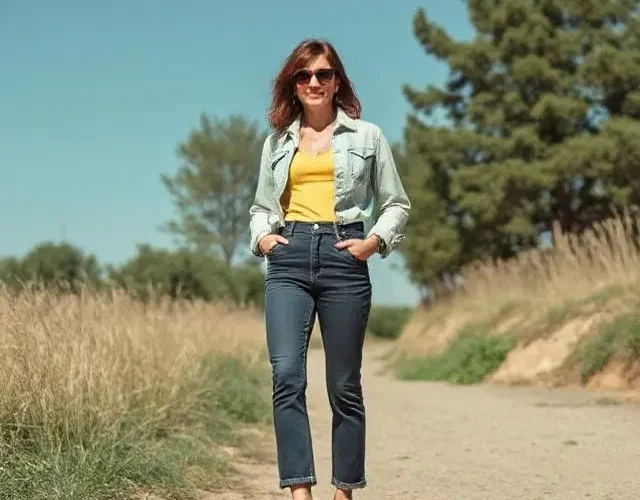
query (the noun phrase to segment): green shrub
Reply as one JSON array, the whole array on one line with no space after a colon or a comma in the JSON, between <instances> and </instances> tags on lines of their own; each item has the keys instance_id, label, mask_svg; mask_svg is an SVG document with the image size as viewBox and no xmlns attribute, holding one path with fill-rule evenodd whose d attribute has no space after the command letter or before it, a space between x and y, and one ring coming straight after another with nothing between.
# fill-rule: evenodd
<instances>
[{"instance_id":1,"label":"green shrub","mask_svg":"<svg viewBox=\"0 0 640 500\"><path fill-rule=\"evenodd\" d=\"M634 313L620 316L603 326L597 335L585 342L580 352L580 374L583 382L587 381L590 377L604 368L612 355L617 354L630 359L640 359L640 314Z\"/></svg>"},{"instance_id":2,"label":"green shrub","mask_svg":"<svg viewBox=\"0 0 640 500\"><path fill-rule=\"evenodd\" d=\"M392 339L396 338L401 334L413 311L412 307L383 305L374 305L371 309L368 322L368 330L370 334L376 337L388 339Z\"/></svg>"},{"instance_id":3,"label":"green shrub","mask_svg":"<svg viewBox=\"0 0 640 500\"><path fill-rule=\"evenodd\" d=\"M480 382L488 375L496 370L516 343L513 336L491 335L487 333L475 333L468 329L461 332L449 342L448 346L441 354L401 361L398 365L396 373L399 378L403 379L443 381L459 384L470 384Z\"/></svg>"},{"instance_id":4,"label":"green shrub","mask_svg":"<svg viewBox=\"0 0 640 500\"><path fill-rule=\"evenodd\" d=\"M78 293L83 286L100 284L102 271L95 256L85 254L82 250L67 243L55 243L47 241L34 246L22 259L11 257L0 259L0 282L18 290L28 283L36 283L47 288L67 291Z\"/></svg>"},{"instance_id":5,"label":"green shrub","mask_svg":"<svg viewBox=\"0 0 640 500\"><path fill-rule=\"evenodd\" d=\"M174 251L153 248L149 245L140 245L137 250L137 254L119 267L108 267L108 276L113 283L126 289L140 299L146 301L151 297L151 289L155 293L166 294L173 298L190 299L201 299L207 301L224 301L244 306L263 307L264 285L264 276L256 262L249 261L240 265L230 266L214 255L182 249Z\"/></svg>"}]
</instances>

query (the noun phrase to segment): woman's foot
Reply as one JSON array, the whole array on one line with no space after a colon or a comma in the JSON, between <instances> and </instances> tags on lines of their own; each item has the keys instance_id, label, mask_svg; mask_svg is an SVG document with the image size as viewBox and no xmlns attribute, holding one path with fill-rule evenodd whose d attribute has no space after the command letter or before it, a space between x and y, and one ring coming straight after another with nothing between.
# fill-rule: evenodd
<instances>
[{"instance_id":1,"label":"woman's foot","mask_svg":"<svg viewBox=\"0 0 640 500\"><path fill-rule=\"evenodd\" d=\"M339 488L337 488L335 493L334 496L334 500L352 500L353 498L352 494L352 490L346 490Z\"/></svg>"},{"instance_id":2,"label":"woman's foot","mask_svg":"<svg viewBox=\"0 0 640 500\"><path fill-rule=\"evenodd\" d=\"M311 489L308 485L298 485L291 487L292 500L312 500Z\"/></svg>"}]
</instances>

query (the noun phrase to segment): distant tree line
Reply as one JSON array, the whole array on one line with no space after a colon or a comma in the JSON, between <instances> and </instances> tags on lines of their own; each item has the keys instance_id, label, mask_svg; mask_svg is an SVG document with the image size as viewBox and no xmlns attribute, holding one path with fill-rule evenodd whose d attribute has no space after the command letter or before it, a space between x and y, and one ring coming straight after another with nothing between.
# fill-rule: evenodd
<instances>
[{"instance_id":1,"label":"distant tree line","mask_svg":"<svg viewBox=\"0 0 640 500\"><path fill-rule=\"evenodd\" d=\"M22 257L11 257L0 260L0 282L11 290L20 291L35 286L67 293L77 293L84 288L99 290L114 287L126 290L138 299L146 301L155 296L185 299L200 299L208 301L223 301L240 306L263 307L263 273L257 265L250 263L231 266L213 254L184 249L173 250L155 249L148 245L140 245L135 255L120 265L100 265L95 255L87 255L80 249L68 243L43 242L37 245Z\"/></svg>"}]
</instances>

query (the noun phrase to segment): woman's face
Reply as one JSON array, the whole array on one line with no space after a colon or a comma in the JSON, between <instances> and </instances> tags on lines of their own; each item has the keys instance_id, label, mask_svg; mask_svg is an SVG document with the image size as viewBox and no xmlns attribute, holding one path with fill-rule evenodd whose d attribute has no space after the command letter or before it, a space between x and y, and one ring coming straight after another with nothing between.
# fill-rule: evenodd
<instances>
[{"instance_id":1,"label":"woman's face","mask_svg":"<svg viewBox=\"0 0 640 500\"><path fill-rule=\"evenodd\" d=\"M305 68L298 71L295 77L295 93L305 109L320 109L324 107L331 107L333 102L333 97L339 88L338 78L324 55L320 55Z\"/></svg>"}]
</instances>

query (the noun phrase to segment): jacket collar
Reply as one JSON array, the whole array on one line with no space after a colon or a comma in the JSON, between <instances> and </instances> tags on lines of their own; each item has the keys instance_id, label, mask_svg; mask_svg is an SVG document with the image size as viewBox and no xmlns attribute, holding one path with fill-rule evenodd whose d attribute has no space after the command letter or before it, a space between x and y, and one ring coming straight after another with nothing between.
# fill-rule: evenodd
<instances>
[{"instance_id":1,"label":"jacket collar","mask_svg":"<svg viewBox=\"0 0 640 500\"><path fill-rule=\"evenodd\" d=\"M356 121L348 116L344 110L338 105L337 111L336 130L345 129L353 131L357 131ZM301 115L298 116L291 124L287 129L286 133L288 136L297 140L298 135L300 127Z\"/></svg>"}]
</instances>

